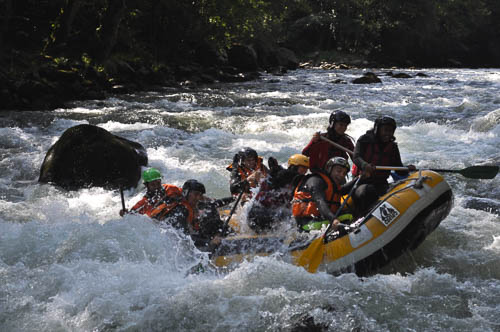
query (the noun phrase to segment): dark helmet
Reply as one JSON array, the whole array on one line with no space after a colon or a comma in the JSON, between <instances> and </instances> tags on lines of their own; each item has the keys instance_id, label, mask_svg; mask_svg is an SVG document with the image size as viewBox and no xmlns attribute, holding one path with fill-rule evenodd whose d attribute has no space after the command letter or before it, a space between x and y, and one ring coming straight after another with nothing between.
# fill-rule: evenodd
<instances>
[{"instance_id":1,"label":"dark helmet","mask_svg":"<svg viewBox=\"0 0 500 332\"><path fill-rule=\"evenodd\" d=\"M333 127L336 122L342 122L348 124L350 124L351 120L350 116L346 113L344 111L338 110L331 113L329 120L329 126L332 127Z\"/></svg>"},{"instance_id":2,"label":"dark helmet","mask_svg":"<svg viewBox=\"0 0 500 332\"><path fill-rule=\"evenodd\" d=\"M377 135L378 129L379 127L383 125L387 125L392 126L394 130L398 127L397 126L396 121L391 117L387 116L384 116L377 118L374 123L374 134Z\"/></svg>"},{"instance_id":3,"label":"dark helmet","mask_svg":"<svg viewBox=\"0 0 500 332\"><path fill-rule=\"evenodd\" d=\"M182 191L183 195L187 197L191 191L197 191L203 193L201 194L205 194L206 193L205 186L201 183L198 181L194 179L190 179L185 182L182 187Z\"/></svg>"},{"instance_id":4,"label":"dark helmet","mask_svg":"<svg viewBox=\"0 0 500 332\"><path fill-rule=\"evenodd\" d=\"M349 172L350 166L348 162L345 158L341 157L333 157L327 161L324 168L327 173L330 173L333 167L336 166L340 166L346 168Z\"/></svg>"},{"instance_id":5,"label":"dark helmet","mask_svg":"<svg viewBox=\"0 0 500 332\"><path fill-rule=\"evenodd\" d=\"M246 147L244 148L238 152L242 161L246 159L247 158L252 158L257 159L258 157L258 156L257 152L253 149L249 147Z\"/></svg>"}]
</instances>

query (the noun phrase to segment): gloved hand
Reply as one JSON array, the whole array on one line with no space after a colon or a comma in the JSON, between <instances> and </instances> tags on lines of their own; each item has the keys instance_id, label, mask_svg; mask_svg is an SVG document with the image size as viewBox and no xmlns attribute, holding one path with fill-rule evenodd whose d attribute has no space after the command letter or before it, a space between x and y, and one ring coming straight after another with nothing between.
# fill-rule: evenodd
<instances>
[{"instance_id":1,"label":"gloved hand","mask_svg":"<svg viewBox=\"0 0 500 332\"><path fill-rule=\"evenodd\" d=\"M272 170L277 167L278 167L278 163L276 159L273 157L269 157L268 160L268 165L270 170Z\"/></svg>"},{"instance_id":2,"label":"gloved hand","mask_svg":"<svg viewBox=\"0 0 500 332\"><path fill-rule=\"evenodd\" d=\"M278 163L276 159L273 157L269 157L268 162L268 164L271 176L275 176L277 173L283 169Z\"/></svg>"},{"instance_id":3,"label":"gloved hand","mask_svg":"<svg viewBox=\"0 0 500 332\"><path fill-rule=\"evenodd\" d=\"M368 178L372 176L372 175L376 170L376 166L372 164L367 164L363 170L362 175L363 178Z\"/></svg>"}]
</instances>

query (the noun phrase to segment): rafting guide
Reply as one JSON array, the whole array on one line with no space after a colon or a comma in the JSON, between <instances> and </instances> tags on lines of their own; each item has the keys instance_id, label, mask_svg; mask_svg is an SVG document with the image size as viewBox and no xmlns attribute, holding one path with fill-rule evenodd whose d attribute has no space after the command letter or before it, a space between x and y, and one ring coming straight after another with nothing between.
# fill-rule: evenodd
<instances>
[{"instance_id":1,"label":"rafting guide","mask_svg":"<svg viewBox=\"0 0 500 332\"><path fill-rule=\"evenodd\" d=\"M388 179L390 175L390 170L383 170L377 169L377 166L403 166L400 154L394 133L397 127L396 122L393 118L386 116L382 116L375 120L373 129L369 130L357 140L354 152L354 164L353 175L356 176L362 173L363 177L359 186L354 193L353 197L356 207L356 217L360 217L366 213L378 197L384 195L387 191L389 187ZM404 171L397 171L399 175L407 176L409 172L416 171L415 165L407 165Z\"/></svg>"}]
</instances>

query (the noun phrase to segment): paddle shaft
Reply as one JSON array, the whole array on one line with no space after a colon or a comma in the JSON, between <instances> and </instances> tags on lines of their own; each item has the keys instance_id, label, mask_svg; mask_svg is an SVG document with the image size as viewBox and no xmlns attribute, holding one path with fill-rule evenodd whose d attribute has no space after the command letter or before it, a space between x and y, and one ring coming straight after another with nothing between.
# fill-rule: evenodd
<instances>
[{"instance_id":1,"label":"paddle shaft","mask_svg":"<svg viewBox=\"0 0 500 332\"><path fill-rule=\"evenodd\" d=\"M457 170L449 169L429 169L432 171L440 173L458 173L465 177L475 179L493 179L497 175L499 167L497 166L489 166L486 165L482 166L471 166L464 169ZM377 166L376 169L379 170L387 170L404 171L408 171L408 167L386 166Z\"/></svg>"},{"instance_id":2,"label":"paddle shaft","mask_svg":"<svg viewBox=\"0 0 500 332\"><path fill-rule=\"evenodd\" d=\"M124 197L123 188L121 185L120 188L119 186L121 200L122 208L125 211L126 210Z\"/></svg>"},{"instance_id":3,"label":"paddle shaft","mask_svg":"<svg viewBox=\"0 0 500 332\"><path fill-rule=\"evenodd\" d=\"M237 207L245 191L246 187L247 186L243 186L243 187L239 195L238 196L236 201L229 214L224 223L224 228L226 228L229 223L229 222Z\"/></svg>"},{"instance_id":4,"label":"paddle shaft","mask_svg":"<svg viewBox=\"0 0 500 332\"><path fill-rule=\"evenodd\" d=\"M324 239L330 230L333 224L333 222L340 214L342 210L351 196L358 184L361 178L361 175L356 181L347 196L342 203L335 214L334 218L330 221L330 223L323 236Z\"/></svg>"},{"instance_id":5,"label":"paddle shaft","mask_svg":"<svg viewBox=\"0 0 500 332\"><path fill-rule=\"evenodd\" d=\"M495 177L499 170L499 166L471 166L464 169L459 170L447 169L429 169L432 171L440 173L459 173L465 177L477 179L491 179ZM320 140L321 139L327 142L341 150L346 152L353 156L353 152L337 143L334 142L324 136L320 136ZM408 171L408 168L403 166L376 166L376 170L385 170L404 171Z\"/></svg>"},{"instance_id":6,"label":"paddle shaft","mask_svg":"<svg viewBox=\"0 0 500 332\"><path fill-rule=\"evenodd\" d=\"M320 139L321 139L329 143L339 149L347 153L352 157L354 155L353 151L352 151L333 141L325 137L320 135Z\"/></svg>"},{"instance_id":7,"label":"paddle shaft","mask_svg":"<svg viewBox=\"0 0 500 332\"><path fill-rule=\"evenodd\" d=\"M339 144L334 142L327 138L323 136L320 136L321 139L342 150L348 153L352 156L353 156L354 152L344 147ZM392 166L376 166L376 169L379 170L391 170L408 171L408 168L406 167Z\"/></svg>"}]
</instances>

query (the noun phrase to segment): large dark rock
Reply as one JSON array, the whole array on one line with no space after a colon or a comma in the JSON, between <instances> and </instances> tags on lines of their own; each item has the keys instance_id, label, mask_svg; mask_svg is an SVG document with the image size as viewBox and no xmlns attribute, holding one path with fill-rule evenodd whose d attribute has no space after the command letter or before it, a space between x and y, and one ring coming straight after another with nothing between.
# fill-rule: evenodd
<instances>
[{"instance_id":1,"label":"large dark rock","mask_svg":"<svg viewBox=\"0 0 500 332\"><path fill-rule=\"evenodd\" d=\"M41 167L39 182L55 184L69 190L76 190L84 187L95 186L116 189L121 185L125 188L136 187L141 176L141 166L146 166L148 161L147 154L143 146L137 143L112 134L102 128L91 125L79 125L68 129L62 134L60 138L48 151Z\"/></svg>"}]
</instances>

